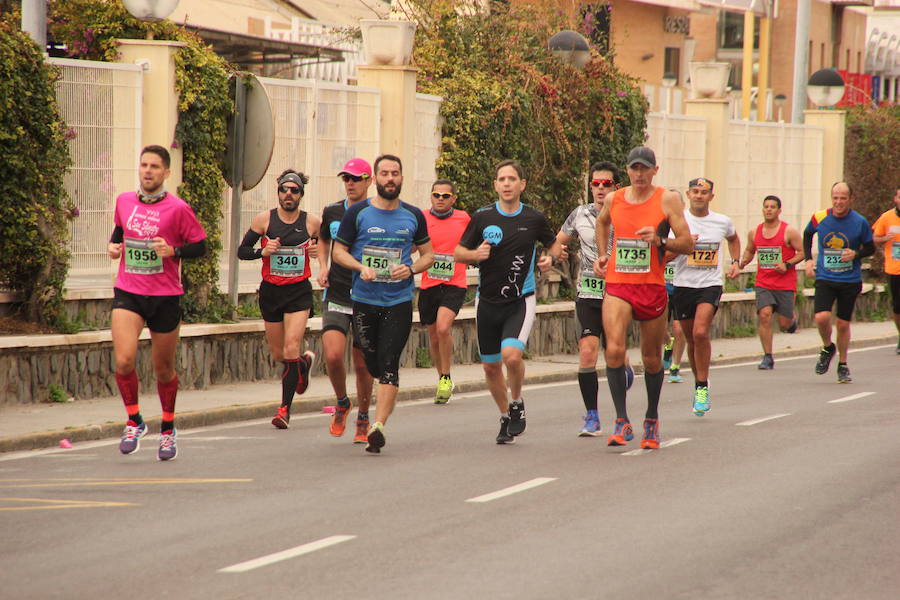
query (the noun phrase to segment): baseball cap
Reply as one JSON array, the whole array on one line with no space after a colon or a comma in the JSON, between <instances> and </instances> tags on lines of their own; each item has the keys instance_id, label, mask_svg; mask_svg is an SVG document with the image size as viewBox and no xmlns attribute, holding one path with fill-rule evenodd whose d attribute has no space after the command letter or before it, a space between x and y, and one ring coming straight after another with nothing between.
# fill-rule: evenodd
<instances>
[{"instance_id":1,"label":"baseball cap","mask_svg":"<svg viewBox=\"0 0 900 600\"><path fill-rule=\"evenodd\" d=\"M638 163L648 167L656 167L656 160L654 151L648 147L644 146L637 146L630 151L626 160L626 165L630 168L633 164Z\"/></svg>"},{"instance_id":2,"label":"baseball cap","mask_svg":"<svg viewBox=\"0 0 900 600\"><path fill-rule=\"evenodd\" d=\"M371 165L363 159L359 158L353 158L345 163L338 175L348 174L357 177L362 177L371 178L373 173Z\"/></svg>"},{"instance_id":3,"label":"baseball cap","mask_svg":"<svg viewBox=\"0 0 900 600\"><path fill-rule=\"evenodd\" d=\"M712 191L714 186L714 182L706 178L702 177L697 178L693 179L689 182L689 188L698 187Z\"/></svg>"}]
</instances>

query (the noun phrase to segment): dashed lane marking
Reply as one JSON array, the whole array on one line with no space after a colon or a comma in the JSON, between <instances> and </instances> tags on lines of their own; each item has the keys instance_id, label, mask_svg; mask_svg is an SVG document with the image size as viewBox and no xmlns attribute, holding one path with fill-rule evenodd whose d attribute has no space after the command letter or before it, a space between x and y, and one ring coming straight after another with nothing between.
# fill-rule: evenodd
<instances>
[{"instance_id":1,"label":"dashed lane marking","mask_svg":"<svg viewBox=\"0 0 900 600\"><path fill-rule=\"evenodd\" d=\"M278 552L223 568L217 571L221 573L241 573L300 556L348 541L356 538L356 535L335 535Z\"/></svg>"},{"instance_id":2,"label":"dashed lane marking","mask_svg":"<svg viewBox=\"0 0 900 600\"><path fill-rule=\"evenodd\" d=\"M849 396L828 401L827 403L831 403L833 404L847 402L855 400L875 394L877 392L864 392Z\"/></svg>"},{"instance_id":3,"label":"dashed lane marking","mask_svg":"<svg viewBox=\"0 0 900 600\"><path fill-rule=\"evenodd\" d=\"M556 480L558 478L546 477L540 477L512 486L500 490L475 497L466 500L466 502L475 503L485 503L505 497L549 483Z\"/></svg>"},{"instance_id":4,"label":"dashed lane marking","mask_svg":"<svg viewBox=\"0 0 900 600\"><path fill-rule=\"evenodd\" d=\"M792 414L790 413L782 413L780 414L772 415L760 418L745 421L737 423L736 422L736 426L753 426L765 422L789 416Z\"/></svg>"}]
</instances>

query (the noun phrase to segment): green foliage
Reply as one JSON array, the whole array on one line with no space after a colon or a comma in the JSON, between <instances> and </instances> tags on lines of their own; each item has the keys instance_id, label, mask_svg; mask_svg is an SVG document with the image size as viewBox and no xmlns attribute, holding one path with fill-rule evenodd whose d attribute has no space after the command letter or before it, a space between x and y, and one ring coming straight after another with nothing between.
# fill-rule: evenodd
<instances>
[{"instance_id":1,"label":"green foliage","mask_svg":"<svg viewBox=\"0 0 900 600\"><path fill-rule=\"evenodd\" d=\"M48 394L50 402L64 403L69 401L69 397L65 391L61 386L54 384L50 384L48 387Z\"/></svg>"},{"instance_id":2,"label":"green foliage","mask_svg":"<svg viewBox=\"0 0 900 600\"><path fill-rule=\"evenodd\" d=\"M225 147L227 117L234 109L226 88L232 67L210 49L199 37L169 21L146 23L133 18L118 0L68 0L50 3L50 34L55 42L65 44L73 58L114 61L118 55L117 38L143 39L150 35L155 39L179 41L187 43L176 56L176 89L179 93L179 120L172 145L183 149L183 178L177 194L192 206L207 234L208 255L202 259L183 261L182 272L185 293L183 304L186 322L227 320L233 312L227 297L218 291L218 256L222 249L222 220L225 184L219 166Z\"/></svg>"},{"instance_id":3,"label":"green foliage","mask_svg":"<svg viewBox=\"0 0 900 600\"><path fill-rule=\"evenodd\" d=\"M60 117L53 84L59 73L44 62L41 51L28 35L20 31L12 18L4 18L0 23L0 155L4 160L0 181L0 279L0 285L22 292L24 299L22 317L29 321L55 327L63 317L64 287L69 257L66 242L68 238L67 217L73 215L63 183L63 176L70 164L64 125Z\"/></svg>"},{"instance_id":4,"label":"green foliage","mask_svg":"<svg viewBox=\"0 0 900 600\"><path fill-rule=\"evenodd\" d=\"M236 315L243 318L253 318L257 319L261 318L261 312L257 300L251 300L253 301L240 302L236 308Z\"/></svg>"},{"instance_id":5,"label":"green foliage","mask_svg":"<svg viewBox=\"0 0 900 600\"><path fill-rule=\"evenodd\" d=\"M443 137L442 152L436 165L439 176L455 181L460 189L459 207L471 210L495 201L493 164L508 157L520 161L526 169L528 184L523 200L542 210L556 227L586 195L585 175L591 163L601 159L621 164L630 148L643 142L647 105L636 81L618 70L609 59L594 50L592 60L583 71L558 62L547 49L547 39L555 32L570 26L551 3L506 7L495 6L492 14L464 15L458 0L409 0L406 10L419 21L414 57L418 69L418 91L442 96Z\"/></svg>"},{"instance_id":6,"label":"green foliage","mask_svg":"<svg viewBox=\"0 0 900 600\"><path fill-rule=\"evenodd\" d=\"M748 323L744 324L736 324L727 328L723 335L726 338L735 338L754 337L757 333L756 325L752 323Z\"/></svg>"},{"instance_id":7,"label":"green foliage","mask_svg":"<svg viewBox=\"0 0 900 600\"><path fill-rule=\"evenodd\" d=\"M428 368L433 367L429 348L425 347L416 347L416 368Z\"/></svg>"},{"instance_id":8,"label":"green foliage","mask_svg":"<svg viewBox=\"0 0 900 600\"><path fill-rule=\"evenodd\" d=\"M896 166L900 160L900 105L874 107L862 106L854 107L848 110L845 143L845 179L853 186L854 196L853 207L872 223L884 212L892 207L891 199L898 184ZM873 269L880 273L883 266L883 255L879 252L872 259Z\"/></svg>"}]
</instances>

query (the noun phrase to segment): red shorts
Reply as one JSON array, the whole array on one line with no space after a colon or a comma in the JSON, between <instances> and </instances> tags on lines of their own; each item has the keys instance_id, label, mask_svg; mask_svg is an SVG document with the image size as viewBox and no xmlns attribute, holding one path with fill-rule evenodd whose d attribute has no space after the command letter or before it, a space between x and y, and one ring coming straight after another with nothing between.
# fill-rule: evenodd
<instances>
[{"instance_id":1,"label":"red shorts","mask_svg":"<svg viewBox=\"0 0 900 600\"><path fill-rule=\"evenodd\" d=\"M606 290L606 295L618 297L631 305L634 319L640 321L652 320L662 315L666 309L668 298L665 285L650 284L607 283Z\"/></svg>"}]
</instances>

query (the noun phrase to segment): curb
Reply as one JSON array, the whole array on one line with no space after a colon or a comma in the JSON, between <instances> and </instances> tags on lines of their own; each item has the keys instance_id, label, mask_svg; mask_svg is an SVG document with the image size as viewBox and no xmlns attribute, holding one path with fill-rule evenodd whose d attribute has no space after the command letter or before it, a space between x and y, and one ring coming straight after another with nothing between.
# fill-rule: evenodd
<instances>
[{"instance_id":1,"label":"curb","mask_svg":"<svg viewBox=\"0 0 900 600\"><path fill-rule=\"evenodd\" d=\"M69 439L72 443L116 438L120 436L125 423L123 421L0 438L0 453L41 449L57 446L62 439ZM266 418L272 416L280 403L274 402L263 402L247 405L236 405L199 411L184 412L177 415L179 429L189 429L231 422ZM530 385L577 380L577 363L558 363L568 370L525 377L523 385ZM296 414L319 412L334 399L330 395L297 399L291 410ZM398 390L397 402L403 402L431 398L435 387L428 385ZM897 339L896 335L851 340L850 349L864 348L892 343ZM712 358L711 366L728 365L754 361L760 357L761 351L751 354ZM484 380L459 382L454 390L458 393L468 393L487 390ZM782 358L814 354L819 350L819 345L776 352L776 358ZM150 431L159 431L160 417L146 419ZM643 373L643 368L638 364L635 368L636 373ZM600 376L606 376L601 370Z\"/></svg>"}]
</instances>

